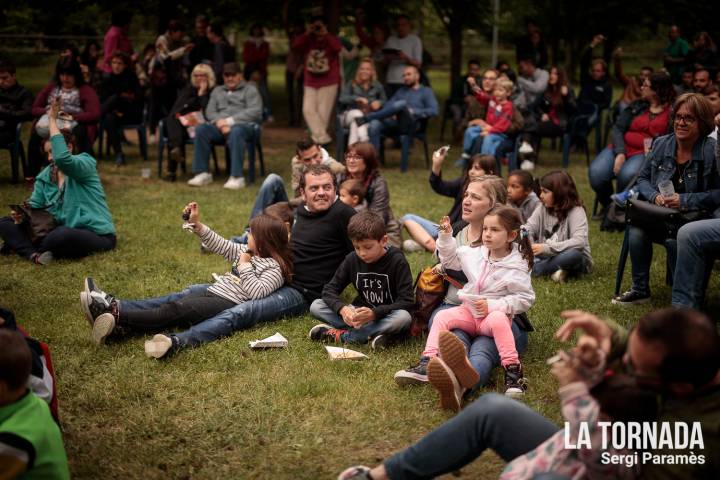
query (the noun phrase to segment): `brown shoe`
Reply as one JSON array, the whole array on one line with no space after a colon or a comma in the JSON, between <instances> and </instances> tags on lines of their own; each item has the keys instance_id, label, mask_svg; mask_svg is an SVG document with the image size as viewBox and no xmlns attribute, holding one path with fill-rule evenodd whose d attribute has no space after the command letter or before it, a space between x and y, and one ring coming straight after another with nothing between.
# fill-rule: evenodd
<instances>
[{"instance_id":1,"label":"brown shoe","mask_svg":"<svg viewBox=\"0 0 720 480\"><path fill-rule=\"evenodd\" d=\"M461 386L467 389L471 389L477 384L480 379L479 375L472 366L467 357L467 352L464 344L450 331L441 331L439 337L439 355L454 374Z\"/></svg>"},{"instance_id":2,"label":"brown shoe","mask_svg":"<svg viewBox=\"0 0 720 480\"><path fill-rule=\"evenodd\" d=\"M440 396L440 404L441 408L457 412L461 409L461 402L464 389L461 387L453 373L443 360L437 357L432 357L429 362L427 367L428 381L435 387Z\"/></svg>"}]
</instances>

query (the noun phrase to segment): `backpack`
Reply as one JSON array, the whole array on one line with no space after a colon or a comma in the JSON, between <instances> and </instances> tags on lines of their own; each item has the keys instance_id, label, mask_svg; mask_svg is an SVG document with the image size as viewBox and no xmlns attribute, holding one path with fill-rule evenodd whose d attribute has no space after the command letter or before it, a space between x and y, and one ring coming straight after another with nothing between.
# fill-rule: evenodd
<instances>
[{"instance_id":1,"label":"backpack","mask_svg":"<svg viewBox=\"0 0 720 480\"><path fill-rule=\"evenodd\" d=\"M456 280L447 275L439 274L434 272L434 267L427 267L417 275L414 287L415 293L415 304L412 314L412 320L410 331L410 336L418 336L427 331L430 317L435 310L442 302L447 294L448 286L451 283L458 288L462 288L462 284Z\"/></svg>"}]
</instances>

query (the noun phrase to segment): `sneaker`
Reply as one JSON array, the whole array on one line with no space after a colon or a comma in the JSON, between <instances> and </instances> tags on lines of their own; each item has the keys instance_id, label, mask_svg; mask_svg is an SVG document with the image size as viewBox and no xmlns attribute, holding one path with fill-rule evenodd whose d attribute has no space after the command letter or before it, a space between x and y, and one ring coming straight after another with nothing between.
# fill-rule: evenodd
<instances>
[{"instance_id":1,"label":"sneaker","mask_svg":"<svg viewBox=\"0 0 720 480\"><path fill-rule=\"evenodd\" d=\"M430 360L427 367L427 376L429 381L436 389L440 396L440 404L441 408L457 412L461 409L462 396L464 391L453 372L442 359L435 357Z\"/></svg>"},{"instance_id":2,"label":"sneaker","mask_svg":"<svg viewBox=\"0 0 720 480\"><path fill-rule=\"evenodd\" d=\"M195 175L192 179L188 180L187 184L191 186L201 187L210 184L213 180L213 175L207 172L202 172Z\"/></svg>"},{"instance_id":3,"label":"sneaker","mask_svg":"<svg viewBox=\"0 0 720 480\"><path fill-rule=\"evenodd\" d=\"M555 282L560 283L564 283L566 280L568 276L568 271L563 269L558 269L557 271L552 274L551 274L550 278Z\"/></svg>"},{"instance_id":4,"label":"sneaker","mask_svg":"<svg viewBox=\"0 0 720 480\"><path fill-rule=\"evenodd\" d=\"M473 388L479 381L480 377L468 360L466 348L460 339L450 331L441 331L439 337L439 353L444 363L452 372L462 387L469 389Z\"/></svg>"},{"instance_id":5,"label":"sneaker","mask_svg":"<svg viewBox=\"0 0 720 480\"><path fill-rule=\"evenodd\" d=\"M52 252L46 250L45 252L33 254L31 257L31 261L36 264L45 266L51 263L54 259Z\"/></svg>"},{"instance_id":6,"label":"sneaker","mask_svg":"<svg viewBox=\"0 0 720 480\"><path fill-rule=\"evenodd\" d=\"M92 329L92 341L98 345L104 345L108 336L114 331L116 324L116 316L112 313L103 313L95 319Z\"/></svg>"},{"instance_id":7,"label":"sneaker","mask_svg":"<svg viewBox=\"0 0 720 480\"><path fill-rule=\"evenodd\" d=\"M92 328L96 319L101 315L107 313L112 313L117 310L117 301L114 296L110 295L98 288L91 277L86 277L84 283L85 290L80 293L80 299L82 310L88 322Z\"/></svg>"},{"instance_id":8,"label":"sneaker","mask_svg":"<svg viewBox=\"0 0 720 480\"><path fill-rule=\"evenodd\" d=\"M168 336L160 334L155 334L152 339L144 343L144 349L147 357L159 359L164 357L178 348L177 338L174 336Z\"/></svg>"},{"instance_id":9,"label":"sneaker","mask_svg":"<svg viewBox=\"0 0 720 480\"><path fill-rule=\"evenodd\" d=\"M619 305L631 305L648 303L651 298L649 294L642 294L633 290L630 290L612 299L612 304Z\"/></svg>"},{"instance_id":10,"label":"sneaker","mask_svg":"<svg viewBox=\"0 0 720 480\"><path fill-rule=\"evenodd\" d=\"M309 332L308 336L311 340L318 341L327 341L335 343L342 343L341 337L343 333L347 333L347 330L334 328L329 325L325 324L318 324L313 327Z\"/></svg>"},{"instance_id":11,"label":"sneaker","mask_svg":"<svg viewBox=\"0 0 720 480\"><path fill-rule=\"evenodd\" d=\"M535 167L535 163L529 160L525 160L521 163L520 167L522 170L529 171L533 171Z\"/></svg>"},{"instance_id":12,"label":"sneaker","mask_svg":"<svg viewBox=\"0 0 720 480\"><path fill-rule=\"evenodd\" d=\"M117 153L115 156L115 165L117 166L121 166L125 164L125 159L124 154L120 153Z\"/></svg>"},{"instance_id":13,"label":"sneaker","mask_svg":"<svg viewBox=\"0 0 720 480\"><path fill-rule=\"evenodd\" d=\"M395 382L400 386L423 384L428 382L427 370L427 366L430 359L429 357L421 357L417 364L404 370L401 370L395 373L394 378Z\"/></svg>"},{"instance_id":14,"label":"sneaker","mask_svg":"<svg viewBox=\"0 0 720 480\"><path fill-rule=\"evenodd\" d=\"M357 466L349 467L338 475L337 480L372 480L370 473L371 469L366 466L359 465Z\"/></svg>"},{"instance_id":15,"label":"sneaker","mask_svg":"<svg viewBox=\"0 0 720 480\"><path fill-rule=\"evenodd\" d=\"M626 205L628 200L632 194L632 190L628 190L611 195L611 200L618 206L624 208Z\"/></svg>"},{"instance_id":16,"label":"sneaker","mask_svg":"<svg viewBox=\"0 0 720 480\"><path fill-rule=\"evenodd\" d=\"M388 347L390 343L390 339L389 335L379 334L370 340L370 345L371 349L376 350L382 350Z\"/></svg>"},{"instance_id":17,"label":"sneaker","mask_svg":"<svg viewBox=\"0 0 720 480\"><path fill-rule=\"evenodd\" d=\"M523 374L523 370L521 364L512 364L505 367L505 395L514 398L519 398L523 396L528 387L528 383Z\"/></svg>"},{"instance_id":18,"label":"sneaker","mask_svg":"<svg viewBox=\"0 0 720 480\"><path fill-rule=\"evenodd\" d=\"M424 247L414 240L412 239L408 239L403 242L403 250L410 253L413 252L418 252L423 251L426 249Z\"/></svg>"},{"instance_id":19,"label":"sneaker","mask_svg":"<svg viewBox=\"0 0 720 480\"><path fill-rule=\"evenodd\" d=\"M518 150L519 153L524 154L529 154L534 152L534 150L530 143L524 140Z\"/></svg>"},{"instance_id":20,"label":"sneaker","mask_svg":"<svg viewBox=\"0 0 720 480\"><path fill-rule=\"evenodd\" d=\"M231 176L226 182L223 186L223 188L234 190L239 190L245 187L245 181L243 177L233 177Z\"/></svg>"}]
</instances>

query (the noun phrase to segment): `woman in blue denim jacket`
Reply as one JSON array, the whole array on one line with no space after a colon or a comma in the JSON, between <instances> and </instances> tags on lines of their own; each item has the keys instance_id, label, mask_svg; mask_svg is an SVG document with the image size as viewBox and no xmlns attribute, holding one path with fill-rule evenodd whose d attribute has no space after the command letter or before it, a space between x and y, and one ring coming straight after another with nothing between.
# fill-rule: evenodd
<instances>
[{"instance_id":1,"label":"woman in blue denim jacket","mask_svg":"<svg viewBox=\"0 0 720 480\"><path fill-rule=\"evenodd\" d=\"M701 94L687 93L677 99L673 108L673 133L656 139L641 171L636 188L641 198L658 205L683 211L702 210L713 212L720 206L720 178L718 174L718 161L715 156L715 140L707 136L714 130L712 106ZM631 224L629 228L629 251L632 264L632 289L612 300L616 304L629 304L646 303L650 299L649 276L652 259L652 243L664 240ZM670 180L676 192L671 196L664 196L659 193L658 184Z\"/></svg>"}]
</instances>

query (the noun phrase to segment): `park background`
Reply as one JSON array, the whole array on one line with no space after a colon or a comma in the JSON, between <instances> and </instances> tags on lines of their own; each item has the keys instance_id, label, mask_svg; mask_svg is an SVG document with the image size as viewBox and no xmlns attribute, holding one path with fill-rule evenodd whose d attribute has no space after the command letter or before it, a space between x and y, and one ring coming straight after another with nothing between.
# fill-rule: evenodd
<instances>
[{"instance_id":1,"label":"park background","mask_svg":"<svg viewBox=\"0 0 720 480\"><path fill-rule=\"evenodd\" d=\"M167 183L155 178L157 150L151 145L149 162L143 162L135 145L126 149L128 164L118 169L107 157L97 163L118 232L118 249L75 262L59 261L44 269L14 257L0 257L0 304L15 311L19 324L52 347L57 376L61 423L74 478L332 478L349 464L374 464L415 440L451 416L439 410L432 388L396 388L392 373L415 362L423 344L419 338L379 353L360 347L371 359L355 363L330 362L321 346L307 339L307 331L317 322L307 315L280 320L160 362L145 358L140 337L102 348L94 346L77 300L84 276L92 275L102 287L122 298L149 297L211 280L210 273L228 269L222 257L200 254L197 238L180 230L180 211L188 201L199 201L203 221L226 237L243 231L260 181L238 192L224 190L219 178L209 187L194 190L182 181ZM596 32L608 36L607 48L594 53L607 56L614 46L624 46L626 72L635 73L642 64L660 68L667 24L677 22L689 33L718 30L710 11L712 2L530 1L499 1L499 57L514 65L513 39L522 34L525 18L535 18L549 46L551 63L564 65L577 76L577 54ZM671 292L665 284L665 252L656 245L651 280L653 299L649 305L622 308L611 304L622 234L599 231L597 222L591 222L590 239L595 266L592 274L558 285L545 278L532 281L538 298L529 315L535 327L524 362L530 387L524 403L559 423L561 419L554 381L544 361L562 346L552 338L563 309L582 308L631 326L646 310L668 306ZM295 143L304 130L288 128L283 65L288 42L282 27L283 1L245 2L223 0L212 2L126 1L122 5L136 12L130 33L136 51L152 41L168 19L180 16L190 28L197 13L224 20L237 47L241 47L250 24L259 20L267 26L273 56L269 79L275 122L264 127L262 140L267 170L288 178ZM332 28L353 38L353 11L361 5L371 20L406 11L433 59L427 74L441 106L449 94L450 81L471 57L490 65L494 2L438 1L373 1L353 4L333 0L324 4ZM101 39L116 1L27 2L0 6L0 53L18 63L18 81L36 94L51 78L58 47L69 40L81 48L89 37ZM435 219L446 213L453 200L435 195L429 186L420 143L415 143L408 174L399 174L399 150L389 150L382 175L388 180L395 216L411 212ZM30 195L25 185L11 185L8 151L0 151L0 205L14 204ZM490 452L458 474L467 478L496 478L503 462ZM589 214L593 203L584 155L572 153L570 172L576 181ZM250 352L247 342L278 331L291 341L286 351ZM535 175L560 167L560 154L545 140ZM414 275L434 260L428 253L407 254ZM711 313L717 312L719 277L714 274L709 288ZM429 123L430 149L439 146L440 116ZM307 14L313 5L291 1L291 16ZM482 391L502 391L502 374L497 370L496 382ZM443 172L448 179L460 173L448 159ZM141 179L142 168L152 168L153 178ZM453 145L449 159L460 153L460 145ZM624 285L629 285L629 265Z\"/></svg>"}]
</instances>

